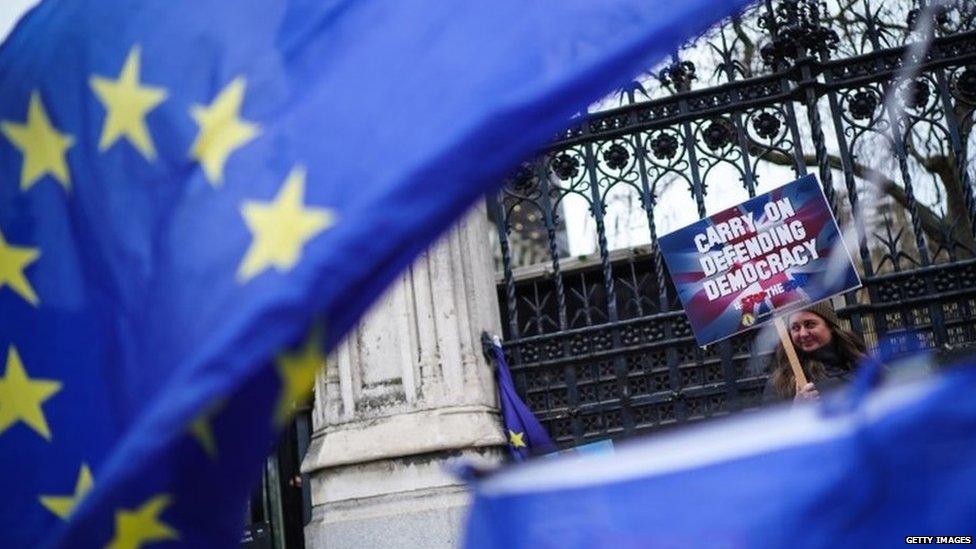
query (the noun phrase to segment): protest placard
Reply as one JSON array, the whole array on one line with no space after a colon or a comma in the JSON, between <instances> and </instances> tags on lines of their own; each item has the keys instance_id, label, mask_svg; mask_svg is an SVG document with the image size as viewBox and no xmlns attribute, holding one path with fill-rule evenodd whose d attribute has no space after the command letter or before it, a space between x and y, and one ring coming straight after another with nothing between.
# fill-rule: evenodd
<instances>
[{"instance_id":1,"label":"protest placard","mask_svg":"<svg viewBox=\"0 0 976 549\"><path fill-rule=\"evenodd\" d=\"M814 176L810 175L705 218L660 238L659 243L678 295L682 303L699 345L707 345L760 325L776 316L861 286L859 277L822 190Z\"/></svg>"}]
</instances>

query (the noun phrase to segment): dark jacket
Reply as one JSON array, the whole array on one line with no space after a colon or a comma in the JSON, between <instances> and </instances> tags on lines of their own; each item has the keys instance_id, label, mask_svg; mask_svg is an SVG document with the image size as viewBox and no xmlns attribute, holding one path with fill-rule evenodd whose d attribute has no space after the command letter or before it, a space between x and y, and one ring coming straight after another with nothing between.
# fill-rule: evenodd
<instances>
[{"instance_id":1,"label":"dark jacket","mask_svg":"<svg viewBox=\"0 0 976 549\"><path fill-rule=\"evenodd\" d=\"M852 380L854 376L854 365L840 357L834 345L831 344L808 354L798 350L798 354L808 379L815 384L817 390L821 395L842 387ZM765 385L762 398L763 404L767 404L791 399L793 397L785 397L780 395L773 384L773 379L771 375ZM826 374L824 378L813 380L809 370L809 364L812 360L823 363Z\"/></svg>"}]
</instances>

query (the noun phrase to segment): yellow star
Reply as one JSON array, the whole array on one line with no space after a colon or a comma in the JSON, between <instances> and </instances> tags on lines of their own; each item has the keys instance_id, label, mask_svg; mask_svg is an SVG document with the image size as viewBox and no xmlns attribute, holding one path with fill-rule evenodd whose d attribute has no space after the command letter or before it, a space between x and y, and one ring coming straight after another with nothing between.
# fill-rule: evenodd
<instances>
[{"instance_id":1,"label":"yellow star","mask_svg":"<svg viewBox=\"0 0 976 549\"><path fill-rule=\"evenodd\" d=\"M216 459L218 454L216 442L211 423L213 416L221 405L219 405L201 413L191 422L190 429L191 433L200 444L206 453L212 460Z\"/></svg>"},{"instance_id":2,"label":"yellow star","mask_svg":"<svg viewBox=\"0 0 976 549\"><path fill-rule=\"evenodd\" d=\"M281 272L289 270L299 261L303 247L311 239L334 223L334 216L331 210L320 208L305 208L303 204L305 184L305 169L297 165L289 174L277 196L270 202L246 201L241 208L242 214L253 236L252 242L237 272L239 282L244 283L270 267L274 267Z\"/></svg>"},{"instance_id":3,"label":"yellow star","mask_svg":"<svg viewBox=\"0 0 976 549\"><path fill-rule=\"evenodd\" d=\"M5 374L0 380L0 435L11 426L21 420L49 442L52 437L42 410L42 404L60 390L62 383L45 379L32 379L28 377L15 347L9 346Z\"/></svg>"},{"instance_id":4,"label":"yellow star","mask_svg":"<svg viewBox=\"0 0 976 549\"><path fill-rule=\"evenodd\" d=\"M63 520L67 520L70 515L76 506L81 500L90 490L93 484L93 480L91 472L87 464L83 463L80 468L73 495L69 496L40 496L39 499L41 504L50 511Z\"/></svg>"},{"instance_id":5,"label":"yellow star","mask_svg":"<svg viewBox=\"0 0 976 549\"><path fill-rule=\"evenodd\" d=\"M274 421L276 426L281 427L286 423L297 405L307 399L313 388L316 373L320 367L325 367L326 359L322 352L323 340L322 328L316 326L311 331L302 348L290 353L283 353L277 357L275 361L277 371L281 380L282 388L277 402Z\"/></svg>"},{"instance_id":6,"label":"yellow star","mask_svg":"<svg viewBox=\"0 0 976 549\"><path fill-rule=\"evenodd\" d=\"M199 127L199 132L191 148L191 156L201 162L208 180L216 187L222 183L224 166L230 154L257 136L260 132L259 125L239 118L246 86L244 77L237 77L221 91L209 106L194 105L191 109L191 115Z\"/></svg>"},{"instance_id":7,"label":"yellow star","mask_svg":"<svg viewBox=\"0 0 976 549\"><path fill-rule=\"evenodd\" d=\"M9 286L13 292L19 295L32 305L38 306L39 300L24 273L25 268L34 262L40 255L38 248L17 247L8 244L0 231L0 287Z\"/></svg>"},{"instance_id":8,"label":"yellow star","mask_svg":"<svg viewBox=\"0 0 976 549\"><path fill-rule=\"evenodd\" d=\"M520 448L527 447L523 439L524 435L524 432L516 432L509 430L510 444L515 448Z\"/></svg>"},{"instance_id":9,"label":"yellow star","mask_svg":"<svg viewBox=\"0 0 976 549\"><path fill-rule=\"evenodd\" d=\"M125 136L140 153L149 161L155 158L155 149L145 123L145 116L166 99L167 93L165 89L157 87L141 86L139 81L140 67L140 46L131 48L117 81L93 75L88 82L106 110L106 117L99 144L99 151L105 151L121 137Z\"/></svg>"},{"instance_id":10,"label":"yellow star","mask_svg":"<svg viewBox=\"0 0 976 549\"><path fill-rule=\"evenodd\" d=\"M38 91L33 91L30 98L26 123L22 124L6 121L0 122L0 130L23 154L23 160L20 185L22 190L27 190L42 177L46 174L50 174L68 190L70 186L69 170L65 159L66 151L75 143L72 136L58 132L52 125L44 109Z\"/></svg>"},{"instance_id":11,"label":"yellow star","mask_svg":"<svg viewBox=\"0 0 976 549\"><path fill-rule=\"evenodd\" d=\"M159 521L159 515L172 503L169 495L161 494L152 498L135 510L119 510L115 515L115 534L107 547L111 549L136 549L147 543L168 540L174 540L179 538L178 532L168 525Z\"/></svg>"}]
</instances>

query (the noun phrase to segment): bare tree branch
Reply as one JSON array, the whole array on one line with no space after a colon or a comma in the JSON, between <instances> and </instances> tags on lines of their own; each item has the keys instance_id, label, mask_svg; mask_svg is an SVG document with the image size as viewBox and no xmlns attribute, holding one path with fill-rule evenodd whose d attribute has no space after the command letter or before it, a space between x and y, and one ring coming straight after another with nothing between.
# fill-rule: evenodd
<instances>
[{"instance_id":1,"label":"bare tree branch","mask_svg":"<svg viewBox=\"0 0 976 549\"><path fill-rule=\"evenodd\" d=\"M743 27L740 19L736 17L732 19L732 26L737 36L743 45L743 53L742 60L744 71L746 72L745 77L749 79L753 74L752 64L755 56L755 43L747 34Z\"/></svg>"},{"instance_id":2,"label":"bare tree branch","mask_svg":"<svg viewBox=\"0 0 976 549\"><path fill-rule=\"evenodd\" d=\"M854 175L861 179L878 182L883 193L890 197L903 208L907 208L909 201L907 193L901 186L888 176L868 166L858 163L854 163L853 168ZM922 204L915 203L919 214L919 221L923 231L930 242L946 245L953 244L944 242L941 216L930 208ZM967 223L957 223L953 230L953 238L961 244L972 247L973 240L967 229ZM773 164L783 166L794 166L793 157L778 151L773 151L766 154L763 159ZM842 170L843 166L840 158L835 155L827 155L831 169ZM816 166L818 162L815 155L804 155L804 163L809 166Z\"/></svg>"}]
</instances>

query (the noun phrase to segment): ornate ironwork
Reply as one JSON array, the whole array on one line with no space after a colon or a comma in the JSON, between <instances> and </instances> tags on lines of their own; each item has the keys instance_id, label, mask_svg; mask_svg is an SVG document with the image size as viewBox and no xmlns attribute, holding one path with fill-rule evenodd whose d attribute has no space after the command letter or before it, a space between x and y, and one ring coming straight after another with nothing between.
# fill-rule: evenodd
<instances>
[{"instance_id":1,"label":"ornate ironwork","mask_svg":"<svg viewBox=\"0 0 976 549\"><path fill-rule=\"evenodd\" d=\"M770 139L779 134L780 129L782 125L779 119L769 112L760 112L753 120L753 127L758 135L765 139Z\"/></svg>"},{"instance_id":2,"label":"ornate ironwork","mask_svg":"<svg viewBox=\"0 0 976 549\"><path fill-rule=\"evenodd\" d=\"M971 179L976 103L976 26L972 2L956 2L935 15L936 37L919 63L919 74L904 84L893 82L909 43L919 39L912 4L859 0L829 5L808 0L770 0L708 35L706 49L691 62L676 55L650 78L620 90L620 107L590 114L555 139L539 158L518 168L489 203L498 231L500 278L497 294L505 323L504 340L519 391L559 443L567 445L661 428L757 407L767 375L761 358L753 357L751 333L703 350L697 347L657 247L658 232L677 228L666 212L695 212L700 216L816 169L836 216L868 236L853 252L865 287L847 296L840 313L873 344L881 337L914 338L935 349L976 343L976 190ZM567 219L575 215L593 247L571 257L566 241ZM512 243L529 241L515 225L540 234L536 264L520 263ZM658 77L666 90L647 86Z\"/></svg>"},{"instance_id":3,"label":"ornate ironwork","mask_svg":"<svg viewBox=\"0 0 976 549\"><path fill-rule=\"evenodd\" d=\"M733 129L730 123L725 119L720 118L710 122L703 132L703 139L709 149L713 151L720 150L732 143Z\"/></svg>"},{"instance_id":4,"label":"ornate ironwork","mask_svg":"<svg viewBox=\"0 0 976 549\"><path fill-rule=\"evenodd\" d=\"M971 101L976 100L976 67L968 66L960 74L954 82L954 89L957 93L960 99Z\"/></svg>"},{"instance_id":5,"label":"ornate ironwork","mask_svg":"<svg viewBox=\"0 0 976 549\"><path fill-rule=\"evenodd\" d=\"M907 108L914 109L924 108L929 102L931 95L931 91L928 83L923 79L917 79L905 85L901 91L902 101Z\"/></svg>"},{"instance_id":6,"label":"ornate ironwork","mask_svg":"<svg viewBox=\"0 0 976 549\"><path fill-rule=\"evenodd\" d=\"M771 42L761 48L761 55L767 66L775 68L784 63L796 61L811 52L827 52L835 49L839 40L838 34L822 22L823 15L827 10L825 2L810 0L787 0L779 2L775 8L760 16L759 25L771 32Z\"/></svg>"},{"instance_id":7,"label":"ornate ironwork","mask_svg":"<svg viewBox=\"0 0 976 549\"><path fill-rule=\"evenodd\" d=\"M651 149L655 157L661 160L665 160L674 158L678 151L680 144L675 136L671 133L661 132L656 135L650 142Z\"/></svg>"},{"instance_id":8,"label":"ornate ironwork","mask_svg":"<svg viewBox=\"0 0 976 549\"><path fill-rule=\"evenodd\" d=\"M603 152L603 158L606 165L610 168L615 170L619 170L623 168L627 165L630 158L630 152L623 146L618 143L612 143L608 149Z\"/></svg>"},{"instance_id":9,"label":"ornate ironwork","mask_svg":"<svg viewBox=\"0 0 976 549\"><path fill-rule=\"evenodd\" d=\"M848 103L848 110L853 118L857 120L870 120L875 114L880 101L876 93L868 90L861 90L852 95Z\"/></svg>"},{"instance_id":10,"label":"ornate ironwork","mask_svg":"<svg viewBox=\"0 0 976 549\"><path fill-rule=\"evenodd\" d=\"M552 168L555 174L562 180L568 180L574 178L579 172L580 163L578 159L568 154L564 153L557 156L552 163Z\"/></svg>"},{"instance_id":11,"label":"ornate ironwork","mask_svg":"<svg viewBox=\"0 0 976 549\"><path fill-rule=\"evenodd\" d=\"M530 192L535 183L535 179L530 164L524 163L512 174L511 183L512 188L522 193Z\"/></svg>"},{"instance_id":12,"label":"ornate ironwork","mask_svg":"<svg viewBox=\"0 0 976 549\"><path fill-rule=\"evenodd\" d=\"M677 91L687 91L691 86L692 81L697 80L696 71L696 67L693 62L685 60L683 61L675 60L673 63L661 69L658 75L658 79L663 85L668 86Z\"/></svg>"}]
</instances>

